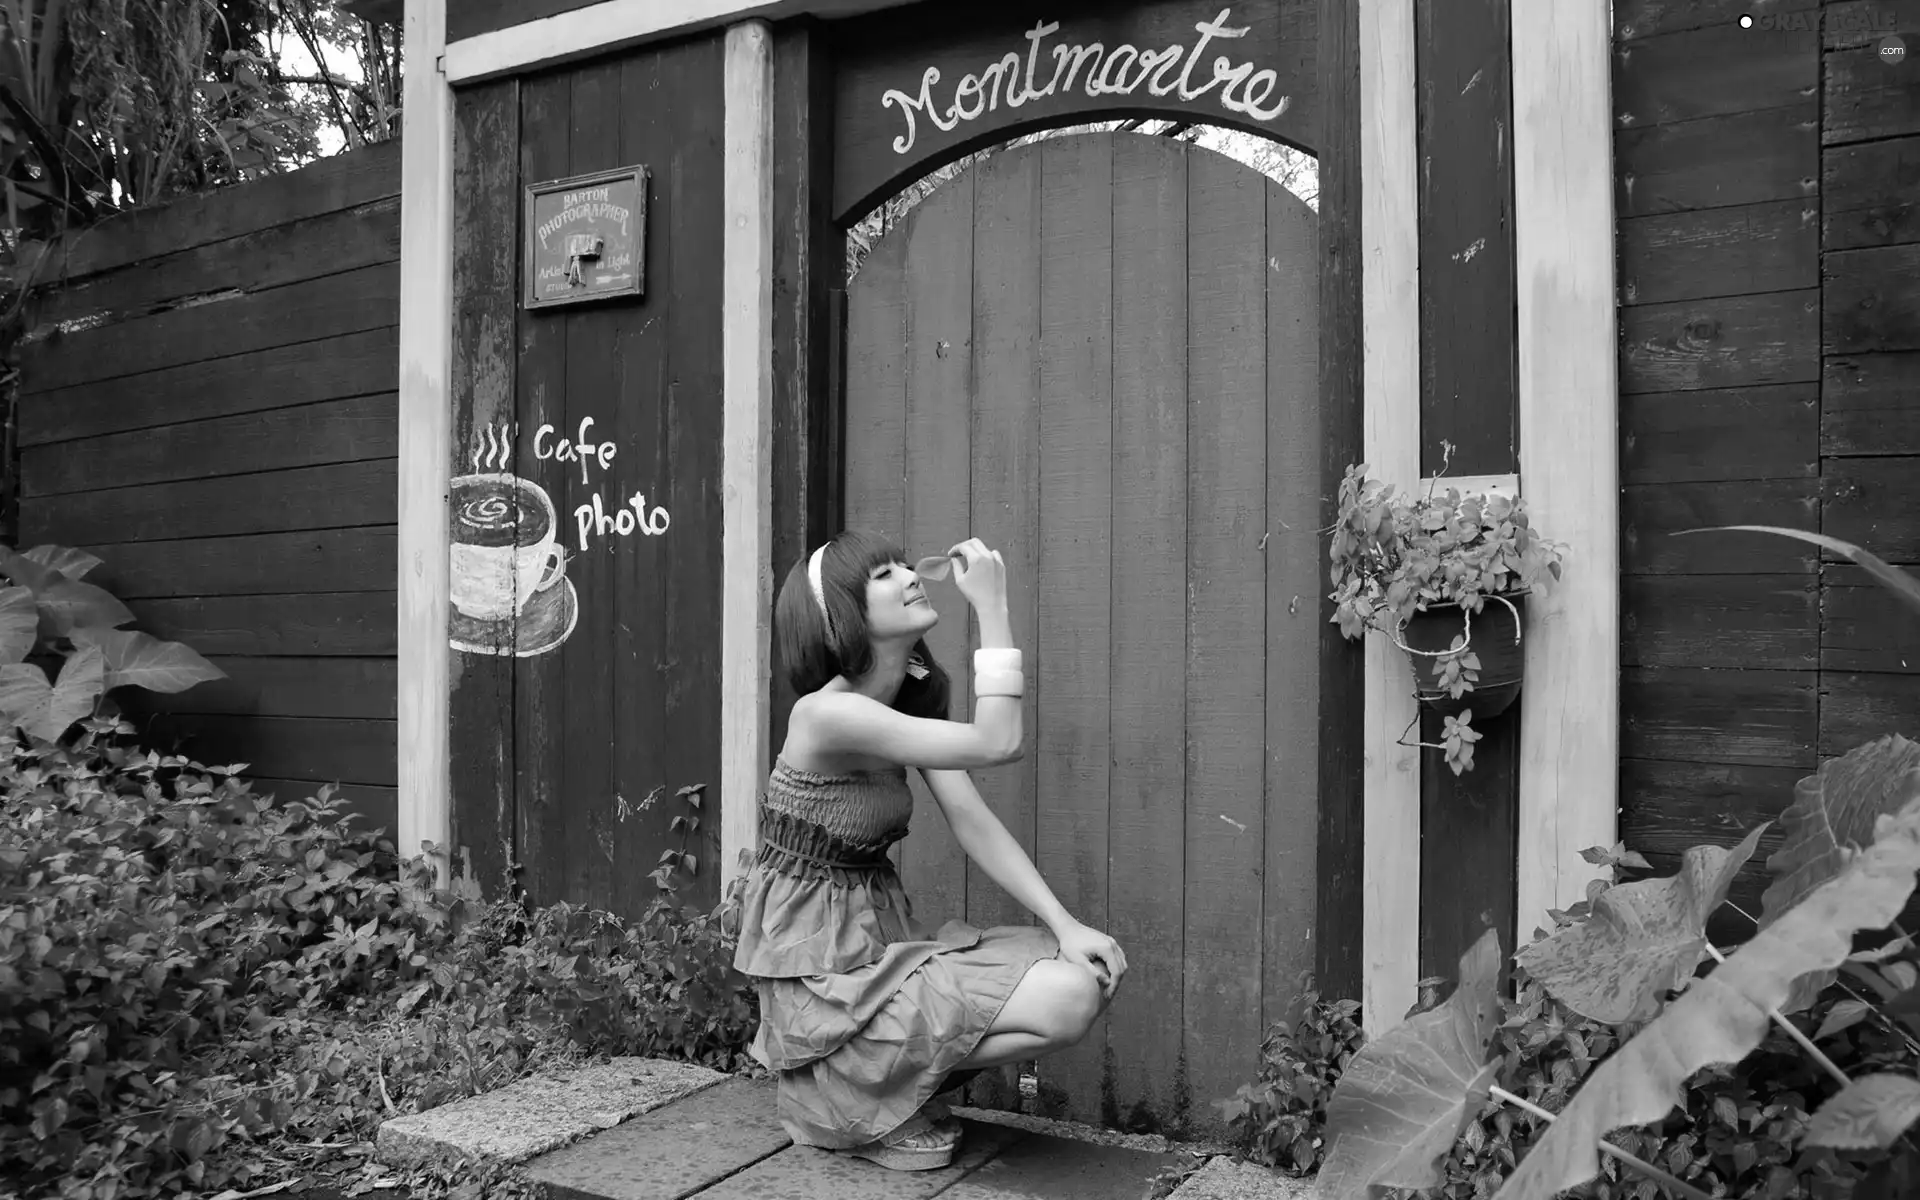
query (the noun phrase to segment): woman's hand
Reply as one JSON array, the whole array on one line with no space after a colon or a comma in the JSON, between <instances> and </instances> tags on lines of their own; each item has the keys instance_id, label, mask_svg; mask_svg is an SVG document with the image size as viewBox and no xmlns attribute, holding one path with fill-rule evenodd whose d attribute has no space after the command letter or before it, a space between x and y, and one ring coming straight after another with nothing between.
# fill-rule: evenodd
<instances>
[{"instance_id":1,"label":"woman's hand","mask_svg":"<svg viewBox=\"0 0 1920 1200\"><path fill-rule=\"evenodd\" d=\"M1111 1001L1127 969L1126 956L1116 942L1107 935L1082 924L1075 922L1056 934L1061 959L1085 967L1100 980L1104 998Z\"/></svg>"},{"instance_id":2,"label":"woman's hand","mask_svg":"<svg viewBox=\"0 0 1920 1200\"><path fill-rule=\"evenodd\" d=\"M971 538L950 548L949 554L959 559L955 569L955 584L975 611L994 611L1007 606L1005 567L999 552L990 550L977 538Z\"/></svg>"}]
</instances>

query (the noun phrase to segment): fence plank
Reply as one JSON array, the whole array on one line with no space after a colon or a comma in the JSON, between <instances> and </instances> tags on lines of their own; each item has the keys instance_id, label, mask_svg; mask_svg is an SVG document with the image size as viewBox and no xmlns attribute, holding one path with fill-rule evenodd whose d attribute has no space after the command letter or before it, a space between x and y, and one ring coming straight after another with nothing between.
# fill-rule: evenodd
<instances>
[{"instance_id":1,"label":"fence plank","mask_svg":"<svg viewBox=\"0 0 1920 1200\"><path fill-rule=\"evenodd\" d=\"M209 765L249 764L249 771L277 778L396 786L397 774L396 722L381 720L176 714L160 714L144 725L145 736L154 745L179 744L180 752Z\"/></svg>"},{"instance_id":2,"label":"fence plank","mask_svg":"<svg viewBox=\"0 0 1920 1200\"><path fill-rule=\"evenodd\" d=\"M397 384L396 328L388 326L347 335L299 342L266 350L23 396L20 405L20 439L22 447L252 412L269 411L340 398L395 391Z\"/></svg>"},{"instance_id":3,"label":"fence plank","mask_svg":"<svg viewBox=\"0 0 1920 1200\"><path fill-rule=\"evenodd\" d=\"M1898 454L1920 455L1920 384L1920 351L1832 356L1825 359L1821 392L1822 456Z\"/></svg>"},{"instance_id":4,"label":"fence plank","mask_svg":"<svg viewBox=\"0 0 1920 1200\"><path fill-rule=\"evenodd\" d=\"M1866 742L1896 733L1909 737L1920 737L1920 673L1879 673L1827 674L1820 679L1819 750L1823 756L1839 756Z\"/></svg>"},{"instance_id":5,"label":"fence plank","mask_svg":"<svg viewBox=\"0 0 1920 1200\"><path fill-rule=\"evenodd\" d=\"M1620 42L1734 22L1742 15L1755 11L1771 14L1799 12L1811 13L1819 8L1820 0L1703 0L1620 0L1613 8L1616 37Z\"/></svg>"},{"instance_id":6,"label":"fence plank","mask_svg":"<svg viewBox=\"0 0 1920 1200\"><path fill-rule=\"evenodd\" d=\"M1697 300L1709 297L1810 288L1820 286L1819 203L1797 199L1625 219L1617 222L1621 303L1630 305Z\"/></svg>"},{"instance_id":7,"label":"fence plank","mask_svg":"<svg viewBox=\"0 0 1920 1200\"><path fill-rule=\"evenodd\" d=\"M338 786L334 794L341 803L341 812L358 816L350 828L362 832L384 830L387 838L392 839L397 835L397 788L357 783ZM254 795L271 796L276 804L283 806L298 801L303 802L315 799L323 781L291 780L257 776L249 772L245 777Z\"/></svg>"},{"instance_id":8,"label":"fence plank","mask_svg":"<svg viewBox=\"0 0 1920 1200\"><path fill-rule=\"evenodd\" d=\"M1822 256L1826 284L1823 311L1823 350L1831 355L1920 349L1920 243L1834 252Z\"/></svg>"},{"instance_id":9,"label":"fence plank","mask_svg":"<svg viewBox=\"0 0 1920 1200\"><path fill-rule=\"evenodd\" d=\"M397 194L363 206L280 225L231 239L159 256L46 293L33 308L35 324L59 323L82 318L115 321L141 316L154 307L235 288L250 292L298 283L347 270L394 262L399 259L399 198Z\"/></svg>"},{"instance_id":10,"label":"fence plank","mask_svg":"<svg viewBox=\"0 0 1920 1200\"><path fill-rule=\"evenodd\" d=\"M1616 213L1621 218L1786 200L1803 200L1817 194L1821 165L1818 103L1810 100L1792 105L1673 124L1621 129L1615 136Z\"/></svg>"},{"instance_id":11,"label":"fence plank","mask_svg":"<svg viewBox=\"0 0 1920 1200\"><path fill-rule=\"evenodd\" d=\"M229 677L197 685L181 693L168 695L134 692L126 703L130 711L183 714L345 718L395 720L397 709L397 668L393 658L323 657L263 657L216 655L209 659Z\"/></svg>"},{"instance_id":12,"label":"fence plank","mask_svg":"<svg viewBox=\"0 0 1920 1200\"><path fill-rule=\"evenodd\" d=\"M1911 201L1920 191L1920 135L1829 149L1822 155L1821 205L1824 249L1840 250L1920 241L1920 208Z\"/></svg>"},{"instance_id":13,"label":"fence plank","mask_svg":"<svg viewBox=\"0 0 1920 1200\"><path fill-rule=\"evenodd\" d=\"M299 170L262 179L243 188L224 189L111 218L77 234L51 249L50 278L76 279L121 266L398 195L400 190L401 140L395 139L325 158Z\"/></svg>"},{"instance_id":14,"label":"fence plank","mask_svg":"<svg viewBox=\"0 0 1920 1200\"><path fill-rule=\"evenodd\" d=\"M1044 710L1033 733L1036 864L1069 912L1096 929L1108 929L1108 853L1111 746L1110 689L1113 402L1113 135L1052 139L1035 146L1041 185L1037 251L1038 293L1033 319L1039 343L1038 445L1048 449L1040 458L1033 520L1038 529L1033 566L1038 605L1033 642L1037 651L1037 693ZM1041 1068L1041 1099L1059 1098L1069 1119L1091 1122L1101 1118L1103 1068L1111 1052L1104 1018L1079 1045L1050 1058Z\"/></svg>"},{"instance_id":15,"label":"fence plank","mask_svg":"<svg viewBox=\"0 0 1920 1200\"><path fill-rule=\"evenodd\" d=\"M1638 306L1620 311L1622 353L1620 369L1622 394L1716 388L1815 380L1819 377L1821 291L1809 290Z\"/></svg>"},{"instance_id":16,"label":"fence plank","mask_svg":"<svg viewBox=\"0 0 1920 1200\"><path fill-rule=\"evenodd\" d=\"M1734 845L1762 822L1775 821L1792 800L1795 783L1809 772L1800 768L1627 759L1622 761L1622 837L1631 849L1676 857L1697 844ZM1785 837L1778 824L1764 835L1754 861L1758 865Z\"/></svg>"},{"instance_id":17,"label":"fence plank","mask_svg":"<svg viewBox=\"0 0 1920 1200\"><path fill-rule=\"evenodd\" d=\"M1819 591L1814 574L1778 575L1638 575L1622 577L1622 665L1658 667L1717 667L1795 670L1819 667L1820 633Z\"/></svg>"},{"instance_id":18,"label":"fence plank","mask_svg":"<svg viewBox=\"0 0 1920 1200\"><path fill-rule=\"evenodd\" d=\"M1039 212L1042 150L1038 145L989 158L976 167L972 269L972 400L970 530L1005 558L1009 612L1017 643L1030 647L1038 660L1038 602L1039 342L1041 325ZM1030 749L1020 760L979 776L980 794L1031 858L1036 826L1037 735L1041 725L1041 687L1034 686L1022 698L1023 724ZM974 862L967 862L967 919L981 928L1030 923L1032 917Z\"/></svg>"},{"instance_id":19,"label":"fence plank","mask_svg":"<svg viewBox=\"0 0 1920 1200\"><path fill-rule=\"evenodd\" d=\"M1920 673L1920 615L1887 588L1873 580L1857 567L1828 567L1822 575L1820 665L1824 671ZM1920 738L1920 728L1913 735Z\"/></svg>"},{"instance_id":20,"label":"fence plank","mask_svg":"<svg viewBox=\"0 0 1920 1200\"><path fill-rule=\"evenodd\" d=\"M1814 530L1818 519L1819 483L1816 479L1643 485L1622 488L1622 571L1627 574L1777 574L1814 571L1818 553L1810 546L1775 536L1730 531L1673 536L1683 531L1739 524L1764 524Z\"/></svg>"},{"instance_id":21,"label":"fence plank","mask_svg":"<svg viewBox=\"0 0 1920 1200\"><path fill-rule=\"evenodd\" d=\"M201 597L145 600L128 604L137 617L136 627L164 639L182 641L207 656L391 656L397 652L396 592L367 592Z\"/></svg>"},{"instance_id":22,"label":"fence plank","mask_svg":"<svg viewBox=\"0 0 1920 1200\"><path fill-rule=\"evenodd\" d=\"M1910 73L1901 68L1891 69L1879 59L1875 43L1830 52L1824 56L1824 116L1821 140L1829 146L1920 134L1920 89L1913 86Z\"/></svg>"},{"instance_id":23,"label":"fence plank","mask_svg":"<svg viewBox=\"0 0 1920 1200\"><path fill-rule=\"evenodd\" d=\"M63 334L30 345L22 351L22 390L28 394L159 370L244 353L393 325L397 322L399 273L396 264L382 264L98 328Z\"/></svg>"},{"instance_id":24,"label":"fence plank","mask_svg":"<svg viewBox=\"0 0 1920 1200\"><path fill-rule=\"evenodd\" d=\"M1818 28L1771 30L1760 36L1731 20L1683 32L1638 40L1618 50L1613 81L1613 103L1617 126L1630 127L1679 122L1797 104L1820 84L1820 56Z\"/></svg>"},{"instance_id":25,"label":"fence plank","mask_svg":"<svg viewBox=\"0 0 1920 1200\"><path fill-rule=\"evenodd\" d=\"M1188 163L1189 511L1207 516L1190 522L1187 537L1188 616L1185 996L1187 1080L1197 1096L1229 1096L1259 1053L1262 973L1263 891L1261 885L1265 840L1261 787L1247 785L1265 774L1265 709L1247 702L1264 688L1264 607L1246 601L1264 591L1264 567L1258 545L1265 531L1266 263L1245 251L1245 242L1265 224L1265 179L1221 155L1193 150ZM1199 1129L1218 1128L1218 1111L1210 1107L1188 1114Z\"/></svg>"},{"instance_id":26,"label":"fence plank","mask_svg":"<svg viewBox=\"0 0 1920 1200\"><path fill-rule=\"evenodd\" d=\"M1817 674L1811 671L1734 670L1635 667L1622 670L1623 758L1788 767L1810 771L1815 761Z\"/></svg>"},{"instance_id":27,"label":"fence plank","mask_svg":"<svg viewBox=\"0 0 1920 1200\"><path fill-rule=\"evenodd\" d=\"M1920 563L1920 487L1916 486L1920 465L1909 457L1861 457L1829 460L1822 481L1825 497L1821 513L1820 531L1865 547L1891 562L1907 564Z\"/></svg>"},{"instance_id":28,"label":"fence plank","mask_svg":"<svg viewBox=\"0 0 1920 1200\"><path fill-rule=\"evenodd\" d=\"M96 544L86 547L105 561L89 578L124 600L172 597L394 590L397 573L397 541L394 528L389 525L286 533Z\"/></svg>"},{"instance_id":29,"label":"fence plank","mask_svg":"<svg viewBox=\"0 0 1920 1200\"><path fill-rule=\"evenodd\" d=\"M397 394L386 393L261 413L164 426L149 430L73 440L21 451L21 496L37 498L99 489L104 484L121 487L392 458L397 454Z\"/></svg>"},{"instance_id":30,"label":"fence plank","mask_svg":"<svg viewBox=\"0 0 1920 1200\"><path fill-rule=\"evenodd\" d=\"M1810 477L1818 474L1822 391L1811 382L1780 385L1641 394L1622 398L1620 416L1622 431L1621 467L1623 484L1725 482Z\"/></svg>"},{"instance_id":31,"label":"fence plank","mask_svg":"<svg viewBox=\"0 0 1920 1200\"><path fill-rule=\"evenodd\" d=\"M1108 893L1109 931L1129 954L1128 998L1108 1012L1109 1044L1136 1048L1113 1062L1115 1105L1124 1128L1179 1126L1189 1099L1178 1091L1179 1049L1186 1024L1182 978L1185 857L1171 852L1183 842L1185 800L1185 544L1188 521L1187 328L1188 159L1156 139L1124 137L1115 141L1113 236L1113 509L1111 655L1109 670L1111 727L1125 733L1113 743L1108 847L1110 879L1125 882Z\"/></svg>"},{"instance_id":32,"label":"fence plank","mask_svg":"<svg viewBox=\"0 0 1920 1200\"><path fill-rule=\"evenodd\" d=\"M23 542L54 541L72 545L392 524L396 518L396 461L385 459L221 478L181 481L29 499L20 506Z\"/></svg>"}]
</instances>

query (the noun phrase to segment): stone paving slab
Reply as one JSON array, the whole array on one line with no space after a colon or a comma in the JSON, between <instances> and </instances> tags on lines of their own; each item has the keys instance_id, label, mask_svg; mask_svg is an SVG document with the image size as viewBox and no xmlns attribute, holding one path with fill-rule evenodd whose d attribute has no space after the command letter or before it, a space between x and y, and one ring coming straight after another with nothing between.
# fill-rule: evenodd
<instances>
[{"instance_id":1,"label":"stone paving slab","mask_svg":"<svg viewBox=\"0 0 1920 1200\"><path fill-rule=\"evenodd\" d=\"M549 1200L679 1200L692 1195L710 1196L706 1188L792 1146L775 1113L775 1091L770 1081L731 1079L531 1162L527 1170Z\"/></svg>"},{"instance_id":2,"label":"stone paving slab","mask_svg":"<svg viewBox=\"0 0 1920 1200\"><path fill-rule=\"evenodd\" d=\"M1098 1144L1030 1133L940 1195L940 1200L1144 1200L1156 1175L1181 1163L1180 1155Z\"/></svg>"},{"instance_id":3,"label":"stone paving slab","mask_svg":"<svg viewBox=\"0 0 1920 1200\"><path fill-rule=\"evenodd\" d=\"M1312 1180L1295 1178L1250 1162L1237 1162L1227 1157L1215 1157L1171 1194L1168 1200L1312 1200L1314 1189Z\"/></svg>"},{"instance_id":4,"label":"stone paving slab","mask_svg":"<svg viewBox=\"0 0 1920 1200\"><path fill-rule=\"evenodd\" d=\"M633 1057L530 1077L493 1092L383 1122L375 1140L379 1160L397 1167L455 1154L520 1163L724 1081L727 1075L691 1064Z\"/></svg>"},{"instance_id":5,"label":"stone paving slab","mask_svg":"<svg viewBox=\"0 0 1920 1200\"><path fill-rule=\"evenodd\" d=\"M793 1146L699 1193L696 1200L797 1200L818 1197L833 1200L924 1200L952 1194L947 1190L1003 1153L1009 1146L1030 1136L1016 1129L963 1121L963 1142L953 1165L939 1171L897 1172L869 1162L809 1147Z\"/></svg>"}]
</instances>

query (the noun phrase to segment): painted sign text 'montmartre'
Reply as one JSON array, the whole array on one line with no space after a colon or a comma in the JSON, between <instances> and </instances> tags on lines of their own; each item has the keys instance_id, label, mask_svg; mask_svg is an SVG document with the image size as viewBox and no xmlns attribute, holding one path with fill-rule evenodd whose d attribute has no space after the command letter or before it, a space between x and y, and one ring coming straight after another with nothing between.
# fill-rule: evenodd
<instances>
[{"instance_id":1,"label":"painted sign text 'montmartre'","mask_svg":"<svg viewBox=\"0 0 1920 1200\"><path fill-rule=\"evenodd\" d=\"M1004 104L1010 109L1079 87L1090 97L1135 95L1143 86L1151 96L1192 102L1211 94L1222 108L1259 123L1274 120L1288 109L1289 96L1273 96L1279 85L1278 72L1219 54L1208 64L1204 81L1199 78L1203 53L1216 43L1247 36L1250 27L1230 27L1231 8L1223 8L1214 19L1194 23L1197 38L1190 46L1175 44L1160 48L1138 48L1126 43L1110 49L1098 42L1045 44L1061 28L1058 22L1041 22L1025 33L1027 52L1010 51L980 71L960 78L943 110L936 92L942 77L938 67L927 67L922 75L918 97L890 88L881 97L882 108L899 107L906 126L892 142L894 153L904 155L912 151L917 135L917 116L923 115L944 133ZM1051 58L1051 73L1041 64Z\"/></svg>"}]
</instances>

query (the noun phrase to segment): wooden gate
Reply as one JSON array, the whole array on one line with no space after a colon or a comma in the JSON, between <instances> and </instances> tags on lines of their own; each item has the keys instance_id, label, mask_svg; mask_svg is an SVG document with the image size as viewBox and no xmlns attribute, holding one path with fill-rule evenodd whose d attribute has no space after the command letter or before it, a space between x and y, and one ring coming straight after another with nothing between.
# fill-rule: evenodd
<instances>
[{"instance_id":1,"label":"wooden gate","mask_svg":"<svg viewBox=\"0 0 1920 1200\"><path fill-rule=\"evenodd\" d=\"M1015 638L1029 653L1028 754L1017 764L976 774L979 786L1071 912L1121 941L1132 967L1124 992L1085 1044L1038 1065L1040 1112L1135 1129L1202 1130L1219 1124L1213 1104L1254 1076L1263 1026L1289 1015L1313 956L1321 565L1316 214L1296 196L1227 157L1165 138L1108 133L1055 137L991 156L929 197L874 252L848 289L846 524L890 533L913 555L939 551L971 534L1002 551L1009 567ZM934 923L959 914L981 926L1032 919L963 856L927 794L918 791L913 834L902 847L902 872L919 914ZM928 640L955 680L957 718L970 712L968 658L977 638L957 592L935 590L944 619Z\"/></svg>"}]
</instances>

